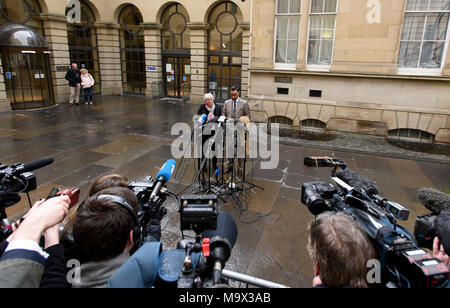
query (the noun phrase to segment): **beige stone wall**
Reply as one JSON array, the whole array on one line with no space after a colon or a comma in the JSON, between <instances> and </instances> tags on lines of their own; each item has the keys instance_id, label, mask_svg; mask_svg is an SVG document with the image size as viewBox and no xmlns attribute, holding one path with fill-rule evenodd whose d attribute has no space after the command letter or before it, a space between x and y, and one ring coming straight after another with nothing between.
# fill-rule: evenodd
<instances>
[{"instance_id":1,"label":"beige stone wall","mask_svg":"<svg viewBox=\"0 0 450 308\"><path fill-rule=\"evenodd\" d=\"M189 25L191 37L191 92L190 97L191 101L199 103L203 101L203 97L206 92L207 86L207 81L208 75L207 68L207 64L208 56L207 58L208 41L207 36L208 24L204 23L190 23Z\"/></svg>"},{"instance_id":2,"label":"beige stone wall","mask_svg":"<svg viewBox=\"0 0 450 308\"><path fill-rule=\"evenodd\" d=\"M51 53L49 57L50 59L50 67L52 78L53 91L56 104L58 103L68 102L70 93L67 81L65 79L66 71L57 71L57 66L63 66L70 67L70 60L67 33L67 25L64 16L45 15L40 17L44 20L44 29L46 37Z\"/></svg>"},{"instance_id":3,"label":"beige stone wall","mask_svg":"<svg viewBox=\"0 0 450 308\"><path fill-rule=\"evenodd\" d=\"M0 112L11 111L11 106L6 94L4 77L3 74L0 74ZM3 68L2 63L0 58L0 71L4 72L3 71Z\"/></svg>"},{"instance_id":4,"label":"beige stone wall","mask_svg":"<svg viewBox=\"0 0 450 308\"><path fill-rule=\"evenodd\" d=\"M116 24L96 23L96 27L98 46L99 63L101 80L101 91L102 95L122 95L123 93L121 70L119 32L120 27Z\"/></svg>"},{"instance_id":5,"label":"beige stone wall","mask_svg":"<svg viewBox=\"0 0 450 308\"><path fill-rule=\"evenodd\" d=\"M307 118L317 119L327 123L330 130L371 134L385 136L388 130L400 128L420 129L436 135L436 141L450 143L450 47L444 60L445 64L440 76L403 76L398 74L398 54L406 0L380 0L380 20L374 22L367 17L371 10L366 0L339 0L336 21L336 30L332 64L329 72L317 72L307 71L306 63L309 9L310 0L302 0L298 58L295 70L287 70L275 69L274 56L275 0L254 0L252 14L252 32L250 72L249 99L254 118L262 122L275 115L285 116L293 120L294 126L298 127L301 121ZM309 90L322 90L322 98L309 98ZM292 79L292 83L276 83L274 77L287 77ZM289 88L289 95L277 95L277 87Z\"/></svg>"},{"instance_id":6,"label":"beige stone wall","mask_svg":"<svg viewBox=\"0 0 450 308\"><path fill-rule=\"evenodd\" d=\"M450 100L449 81L350 77L344 77L337 74L333 76L294 73L288 74L270 72L252 72L252 94L248 97L253 116L256 121L266 122L272 116L283 116L293 120L294 127L299 127L301 121L307 119L316 119L326 123L328 130L386 136L389 130L405 128L422 130L435 135L437 142L450 143L450 111L448 107ZM309 90L322 90L322 98L314 98L309 96ZM291 78L293 83L276 83L274 77ZM289 88L289 95L277 95L277 87Z\"/></svg>"},{"instance_id":7,"label":"beige stone wall","mask_svg":"<svg viewBox=\"0 0 450 308\"><path fill-rule=\"evenodd\" d=\"M144 29L145 53L146 62L146 66L151 66L157 69L154 71L147 71L146 74L147 83L146 94L147 97L157 97L163 95L163 88L162 80L163 76L162 71L161 43L161 26L158 22L153 24L145 24Z\"/></svg>"}]
</instances>

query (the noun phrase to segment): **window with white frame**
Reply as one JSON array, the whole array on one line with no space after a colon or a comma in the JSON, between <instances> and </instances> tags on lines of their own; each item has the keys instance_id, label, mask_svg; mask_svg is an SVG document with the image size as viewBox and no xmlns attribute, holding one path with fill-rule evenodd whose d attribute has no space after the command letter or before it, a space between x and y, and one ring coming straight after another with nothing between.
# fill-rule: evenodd
<instances>
[{"instance_id":1,"label":"window with white frame","mask_svg":"<svg viewBox=\"0 0 450 308\"><path fill-rule=\"evenodd\" d=\"M450 8L450 0L407 0L400 44L398 63L399 67L399 72L418 71L424 72L429 71L435 71L440 72L445 59L445 52L448 47L448 40Z\"/></svg>"},{"instance_id":2,"label":"window with white frame","mask_svg":"<svg viewBox=\"0 0 450 308\"><path fill-rule=\"evenodd\" d=\"M275 64L279 66L291 66L295 67L296 61L297 63L300 26L301 0L276 0L276 7L275 30L275 54L274 56Z\"/></svg>"},{"instance_id":3,"label":"window with white frame","mask_svg":"<svg viewBox=\"0 0 450 308\"><path fill-rule=\"evenodd\" d=\"M316 67L329 68L331 64L333 55L333 49L335 34L337 10L337 0L311 0L309 18L308 48L307 63L309 67Z\"/></svg>"}]
</instances>

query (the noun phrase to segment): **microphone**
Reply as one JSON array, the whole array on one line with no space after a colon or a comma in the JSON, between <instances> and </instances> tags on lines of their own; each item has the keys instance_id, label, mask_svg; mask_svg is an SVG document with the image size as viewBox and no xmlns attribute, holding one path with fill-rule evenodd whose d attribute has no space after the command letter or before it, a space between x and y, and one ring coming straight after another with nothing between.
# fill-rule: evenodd
<instances>
[{"instance_id":1,"label":"microphone","mask_svg":"<svg viewBox=\"0 0 450 308\"><path fill-rule=\"evenodd\" d=\"M12 171L11 175L14 176L24 173L29 172L42 168L51 164L54 162L53 158L45 158L43 159L37 160L29 163L23 164L18 164L12 167Z\"/></svg>"},{"instance_id":2,"label":"microphone","mask_svg":"<svg viewBox=\"0 0 450 308\"><path fill-rule=\"evenodd\" d=\"M217 218L217 226L215 230L206 230L202 233L203 243L208 246L208 253L214 266L213 275L213 279L215 283L219 283L222 270L229 259L233 248L236 242L238 234L236 223L232 216L228 213L224 211L219 211Z\"/></svg>"},{"instance_id":3,"label":"microphone","mask_svg":"<svg viewBox=\"0 0 450 308\"><path fill-rule=\"evenodd\" d=\"M334 159L329 157L305 157L304 160L304 165L308 167L317 167L315 168L322 167L339 167L343 169L347 168L345 167L347 166L345 162L338 159Z\"/></svg>"},{"instance_id":4,"label":"microphone","mask_svg":"<svg viewBox=\"0 0 450 308\"><path fill-rule=\"evenodd\" d=\"M357 173L352 170L344 170L342 171L337 171L336 176L340 179L356 189L363 190L376 204L384 209L391 214L396 218L404 221L408 220L410 212L407 208L398 203L391 201L380 195L377 187L374 183L367 179L361 176Z\"/></svg>"},{"instance_id":5,"label":"microphone","mask_svg":"<svg viewBox=\"0 0 450 308\"><path fill-rule=\"evenodd\" d=\"M222 115L223 116L220 116L218 120L219 124L218 127L220 128L227 119L227 117Z\"/></svg>"},{"instance_id":6,"label":"microphone","mask_svg":"<svg viewBox=\"0 0 450 308\"><path fill-rule=\"evenodd\" d=\"M361 176L357 173L352 170L345 170L341 171L337 171L336 174L337 177L347 183L348 185L364 190L367 194L372 195L378 195L379 192L377 186L369 180Z\"/></svg>"},{"instance_id":7,"label":"microphone","mask_svg":"<svg viewBox=\"0 0 450 308\"><path fill-rule=\"evenodd\" d=\"M154 199L159 193L161 189L170 179L176 166L176 164L175 160L171 159L166 162L159 172L156 177L156 183L154 188L150 196L150 201L154 201Z\"/></svg>"},{"instance_id":8,"label":"microphone","mask_svg":"<svg viewBox=\"0 0 450 308\"><path fill-rule=\"evenodd\" d=\"M205 123L207 119L207 115L205 114L203 114L198 120L199 123L203 124Z\"/></svg>"},{"instance_id":9,"label":"microphone","mask_svg":"<svg viewBox=\"0 0 450 308\"><path fill-rule=\"evenodd\" d=\"M439 237L440 243L444 248L444 252L445 251L447 255L450 255L450 211L443 210L436 218L434 222L434 227L436 231L436 235Z\"/></svg>"},{"instance_id":10,"label":"microphone","mask_svg":"<svg viewBox=\"0 0 450 308\"><path fill-rule=\"evenodd\" d=\"M450 211L450 195L447 194L435 189L431 188L422 188L418 190L417 196L420 202L429 210L434 214L438 214L442 211Z\"/></svg>"}]
</instances>

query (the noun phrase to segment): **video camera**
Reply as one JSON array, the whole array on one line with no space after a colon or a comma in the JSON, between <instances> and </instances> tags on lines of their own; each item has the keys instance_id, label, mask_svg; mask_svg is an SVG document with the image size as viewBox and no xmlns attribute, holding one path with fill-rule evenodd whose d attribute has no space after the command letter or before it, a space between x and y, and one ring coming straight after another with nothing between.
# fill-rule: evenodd
<instances>
[{"instance_id":1,"label":"video camera","mask_svg":"<svg viewBox=\"0 0 450 308\"><path fill-rule=\"evenodd\" d=\"M326 211L343 212L356 220L368 236L377 252L382 269L381 276L381 285L392 287L442 287L448 284L450 276L449 270L441 261L433 258L418 246L414 236L409 230L397 224L397 219L405 221L409 216L409 210L397 203L388 200L380 195L377 187L373 183L350 170L345 170L346 164L336 159L308 157L303 160L306 167L332 167L332 178L338 186L325 182L310 182L302 184L301 200L308 208L313 215L318 215Z\"/></svg>"},{"instance_id":2,"label":"video camera","mask_svg":"<svg viewBox=\"0 0 450 308\"><path fill-rule=\"evenodd\" d=\"M36 189L37 187L36 176L32 171L42 168L53 163L53 158L47 158L28 163L27 164L19 163L9 166L0 164L0 208L3 213L4 209L18 203L21 199L19 195L21 193L27 193Z\"/></svg>"},{"instance_id":3,"label":"video camera","mask_svg":"<svg viewBox=\"0 0 450 308\"><path fill-rule=\"evenodd\" d=\"M160 220L165 216L167 212L166 208L162 206L168 196L173 197L177 204L179 201L177 197L164 186L170 179L176 166L176 162L171 159L166 162L160 170L155 179L150 176L146 177L144 180L130 181L128 188L133 191L138 200L138 213L137 218L139 226L142 231L140 238L139 246L143 244L145 237L146 226L148 225L151 219L156 219Z\"/></svg>"},{"instance_id":4,"label":"video camera","mask_svg":"<svg viewBox=\"0 0 450 308\"><path fill-rule=\"evenodd\" d=\"M431 250L433 249L433 242L435 237L438 237L447 254L450 255L450 195L433 188L422 188L418 190L417 196L419 200L431 213L419 216L415 223L414 230L414 234L420 247L427 248Z\"/></svg>"},{"instance_id":5,"label":"video camera","mask_svg":"<svg viewBox=\"0 0 450 308\"><path fill-rule=\"evenodd\" d=\"M11 224L7 218L5 209L17 203L21 200L20 193L25 193L27 194L37 188L37 183L35 174L31 172L52 164L54 160L51 158L45 158L40 160L34 161L26 164L18 163L11 166L4 165L0 165L0 208L1 224L0 241L7 239L20 225L24 218L18 220ZM80 193L80 189L78 188L67 189L53 188L47 196L45 200L60 196L68 196L71 201L69 208L70 209L79 201ZM30 198L28 197L29 205L32 206Z\"/></svg>"}]
</instances>

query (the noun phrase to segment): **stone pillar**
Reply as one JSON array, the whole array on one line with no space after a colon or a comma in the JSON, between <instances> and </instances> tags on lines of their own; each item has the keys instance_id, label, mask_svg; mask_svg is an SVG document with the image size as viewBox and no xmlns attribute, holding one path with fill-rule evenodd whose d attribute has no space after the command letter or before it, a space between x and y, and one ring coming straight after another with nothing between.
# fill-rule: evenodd
<instances>
[{"instance_id":1,"label":"stone pillar","mask_svg":"<svg viewBox=\"0 0 450 308\"><path fill-rule=\"evenodd\" d=\"M56 103L69 102L70 91L68 83L65 79L66 72L70 67L70 58L67 33L67 22L65 16L49 15L41 15L41 19L43 20L44 24L45 38L49 46L51 53L49 56L50 68L52 76L52 81L54 97Z\"/></svg>"},{"instance_id":2,"label":"stone pillar","mask_svg":"<svg viewBox=\"0 0 450 308\"><path fill-rule=\"evenodd\" d=\"M242 32L242 57L241 92L241 97L245 99L248 97L250 80L250 74L249 70L250 64L250 38L251 40L250 23L240 24Z\"/></svg>"},{"instance_id":3,"label":"stone pillar","mask_svg":"<svg viewBox=\"0 0 450 308\"><path fill-rule=\"evenodd\" d=\"M190 102L198 104L202 104L204 95L207 91L208 87L207 83L208 81L207 63L208 59L207 55L208 45L208 29L209 25L205 23L188 23L188 27L190 28L191 40L191 87Z\"/></svg>"},{"instance_id":4,"label":"stone pillar","mask_svg":"<svg viewBox=\"0 0 450 308\"><path fill-rule=\"evenodd\" d=\"M102 95L123 95L123 89L121 72L120 43L119 30L120 26L115 24L97 23L95 25L97 34L99 62L101 81L101 91Z\"/></svg>"},{"instance_id":5,"label":"stone pillar","mask_svg":"<svg viewBox=\"0 0 450 308\"><path fill-rule=\"evenodd\" d=\"M163 70L162 66L161 45L161 33L162 25L158 23L146 23L142 24L144 33L145 48L146 76L147 83L146 94L145 96L151 99L157 97L164 96Z\"/></svg>"},{"instance_id":6,"label":"stone pillar","mask_svg":"<svg viewBox=\"0 0 450 308\"><path fill-rule=\"evenodd\" d=\"M0 78L0 112L5 112L13 110L11 108L10 102L7 97L6 89L4 79L4 73L2 63L0 57L0 73L1 71Z\"/></svg>"}]
</instances>

